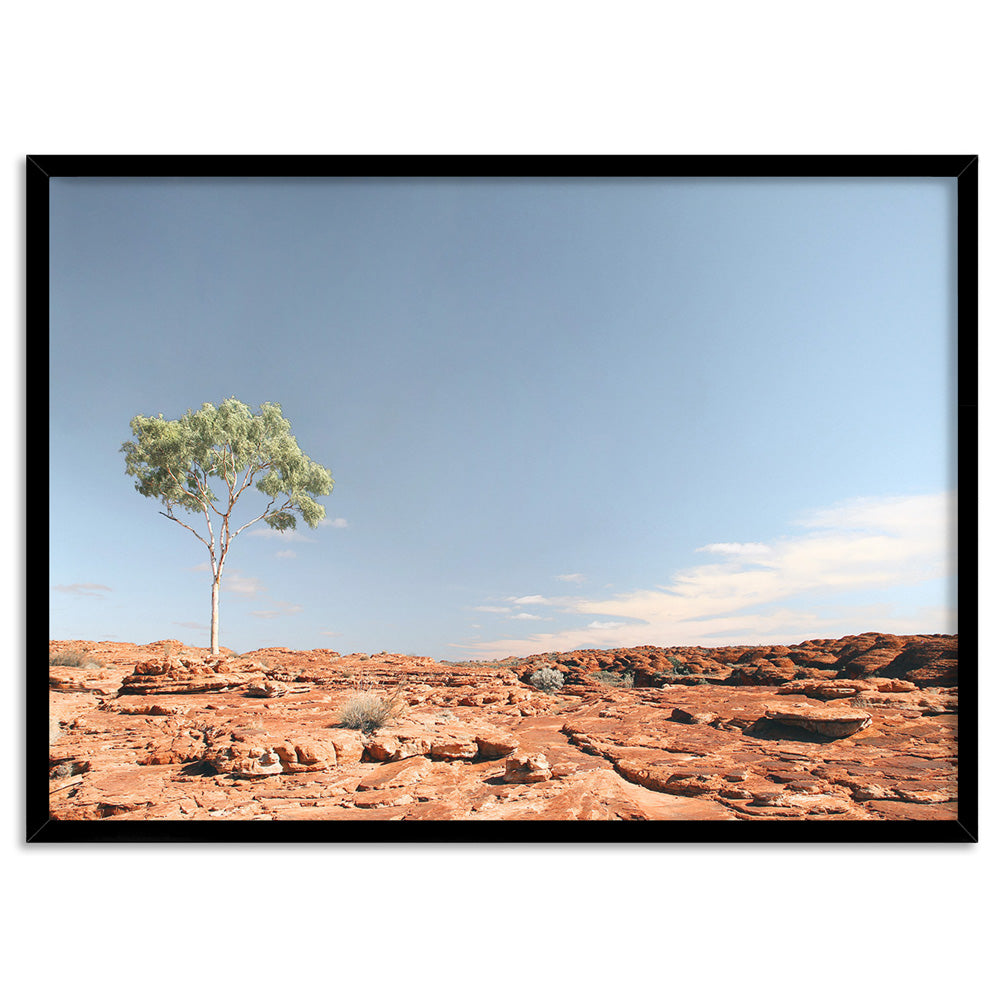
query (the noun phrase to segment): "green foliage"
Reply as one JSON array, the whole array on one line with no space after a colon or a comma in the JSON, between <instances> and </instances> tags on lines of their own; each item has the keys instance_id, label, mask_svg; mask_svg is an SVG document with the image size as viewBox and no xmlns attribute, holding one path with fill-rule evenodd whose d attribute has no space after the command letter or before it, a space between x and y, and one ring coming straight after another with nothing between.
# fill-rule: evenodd
<instances>
[{"instance_id":1,"label":"green foliage","mask_svg":"<svg viewBox=\"0 0 1000 1000\"><path fill-rule=\"evenodd\" d=\"M396 717L400 707L400 699L397 691L388 695L380 694L373 690L363 690L352 695L340 710L337 717L338 724L346 728L357 729L367 733L372 733Z\"/></svg>"},{"instance_id":2,"label":"green foliage","mask_svg":"<svg viewBox=\"0 0 1000 1000\"><path fill-rule=\"evenodd\" d=\"M606 670L600 670L591 675L595 679L604 684L617 687L633 687L634 681L634 674L626 672L622 673Z\"/></svg>"},{"instance_id":3,"label":"green foliage","mask_svg":"<svg viewBox=\"0 0 1000 1000\"><path fill-rule=\"evenodd\" d=\"M529 676L528 681L531 685L540 690L547 692L552 692L559 689L563 686L564 680L562 672L556 669L548 667L541 667Z\"/></svg>"},{"instance_id":4,"label":"green foliage","mask_svg":"<svg viewBox=\"0 0 1000 1000\"><path fill-rule=\"evenodd\" d=\"M243 491L252 485L269 499L266 511L258 518L280 532L296 526L295 511L311 527L316 527L326 514L324 508L313 498L330 494L334 485L330 472L309 459L300 449L278 404L264 403L256 414L234 397L215 407L210 402L176 420L136 415L129 424L135 438L122 444L127 474L136 479L135 488L141 495L160 499L171 516L175 508L207 514L210 509L219 514L218 480L225 486L227 514Z\"/></svg>"}]
</instances>

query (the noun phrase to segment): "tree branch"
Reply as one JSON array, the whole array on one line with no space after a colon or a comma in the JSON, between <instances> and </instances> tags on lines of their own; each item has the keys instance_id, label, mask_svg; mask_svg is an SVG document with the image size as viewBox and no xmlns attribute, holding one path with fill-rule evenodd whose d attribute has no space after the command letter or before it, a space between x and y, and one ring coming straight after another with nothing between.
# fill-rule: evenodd
<instances>
[{"instance_id":1,"label":"tree branch","mask_svg":"<svg viewBox=\"0 0 1000 1000\"><path fill-rule=\"evenodd\" d=\"M203 500L218 516L223 517L222 513L208 498L209 487L207 482L209 470L203 470L202 478ZM207 508L205 511L206 519L208 519Z\"/></svg>"},{"instance_id":2,"label":"tree branch","mask_svg":"<svg viewBox=\"0 0 1000 1000\"><path fill-rule=\"evenodd\" d=\"M264 512L242 526L232 535L230 540L234 539L241 531L265 517L271 512L271 505L274 501L273 498L268 503L267 507ZM276 508L273 512L277 512L294 506L293 500L289 499L280 507Z\"/></svg>"},{"instance_id":3,"label":"tree branch","mask_svg":"<svg viewBox=\"0 0 1000 1000\"><path fill-rule=\"evenodd\" d=\"M169 466L164 466L164 468L179 490L186 495L199 502L204 507L206 500L205 496L199 496L181 486L177 478Z\"/></svg>"},{"instance_id":4,"label":"tree branch","mask_svg":"<svg viewBox=\"0 0 1000 1000\"><path fill-rule=\"evenodd\" d=\"M211 542L210 549L212 553L212 560L214 565L215 559L215 553L214 546L215 544L214 533L207 507L203 509L209 536ZM214 506L214 504L210 504L212 508L217 514L219 513Z\"/></svg>"},{"instance_id":5,"label":"tree branch","mask_svg":"<svg viewBox=\"0 0 1000 1000\"><path fill-rule=\"evenodd\" d=\"M179 524L188 530L208 548L214 562L215 556L213 539L213 545L211 545L191 527L170 513L159 511L161 515Z\"/></svg>"},{"instance_id":6,"label":"tree branch","mask_svg":"<svg viewBox=\"0 0 1000 1000\"><path fill-rule=\"evenodd\" d=\"M224 442L222 446L222 451L219 455L221 466L222 476L227 486L228 498L229 502L227 512L231 511L234 503L233 490L233 484L230 482L228 465L226 459L227 446ZM226 515L215 509L213 504L213 509L225 520ZM213 456L217 453L213 452Z\"/></svg>"},{"instance_id":7,"label":"tree branch","mask_svg":"<svg viewBox=\"0 0 1000 1000\"><path fill-rule=\"evenodd\" d=\"M254 456L253 460L248 463L246 473L241 488L237 494L237 498L251 481L257 470L255 467L260 458L259 447Z\"/></svg>"},{"instance_id":8,"label":"tree branch","mask_svg":"<svg viewBox=\"0 0 1000 1000\"><path fill-rule=\"evenodd\" d=\"M208 512L209 507L221 516L221 514L208 499L207 474L203 472L202 495L199 496L182 487L170 467L165 466L167 472L178 488L186 495L197 501L200 505L205 517L211 544L184 522L175 517L172 513L160 513L184 527L197 537L209 550L213 567L216 561L214 534ZM168 512L171 507L168 503Z\"/></svg>"},{"instance_id":9,"label":"tree branch","mask_svg":"<svg viewBox=\"0 0 1000 1000\"><path fill-rule=\"evenodd\" d=\"M253 481L254 476L259 472L271 468L271 463L269 462L256 467L252 464L248 466L247 476L239 490L234 497L234 503L240 496ZM259 452L255 459L259 458Z\"/></svg>"}]
</instances>

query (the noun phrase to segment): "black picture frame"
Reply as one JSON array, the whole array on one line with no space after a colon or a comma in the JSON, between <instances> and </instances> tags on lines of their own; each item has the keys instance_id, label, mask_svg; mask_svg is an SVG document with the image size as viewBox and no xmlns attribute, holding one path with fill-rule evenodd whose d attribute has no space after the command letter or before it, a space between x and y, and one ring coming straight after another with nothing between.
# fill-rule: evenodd
<instances>
[{"instance_id":1,"label":"black picture frame","mask_svg":"<svg viewBox=\"0 0 1000 1000\"><path fill-rule=\"evenodd\" d=\"M223 178L368 177L699 178L955 178L957 183L957 224L956 233L958 360L954 398L957 409L958 547L958 600L962 665L958 722L958 819L954 821L818 821L789 819L736 822L693 821L636 823L581 821L423 821L404 824L369 819L333 822L216 820L193 823L164 820L67 821L50 818L48 807L48 681L36 661L37 628L26 622L26 840L30 843L243 843L247 842L410 843L830 843L965 843L978 841L977 402L978 158L974 155L695 156L616 155L546 156L433 156L33 155L26 158L26 345L29 408L36 413L39 389L48 404L49 284L49 181L61 177L202 177ZM30 423L28 482L49 481L46 450L34 419ZM26 572L30 594L37 575L49 590L47 542L43 559L33 555ZM47 530L31 534L47 539Z\"/></svg>"}]
</instances>

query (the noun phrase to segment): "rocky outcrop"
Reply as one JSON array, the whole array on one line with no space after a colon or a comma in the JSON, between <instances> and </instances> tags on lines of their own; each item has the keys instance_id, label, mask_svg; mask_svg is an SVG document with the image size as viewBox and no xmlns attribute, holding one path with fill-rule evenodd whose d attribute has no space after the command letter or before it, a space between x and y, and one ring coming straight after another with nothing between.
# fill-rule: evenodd
<instances>
[{"instance_id":1,"label":"rocky outcrop","mask_svg":"<svg viewBox=\"0 0 1000 1000\"><path fill-rule=\"evenodd\" d=\"M883 676L903 678L921 686L950 687L958 683L958 642L956 636L935 636L923 638L920 642L906 643L895 660L879 673Z\"/></svg>"},{"instance_id":2,"label":"rocky outcrop","mask_svg":"<svg viewBox=\"0 0 1000 1000\"><path fill-rule=\"evenodd\" d=\"M331 650L268 649L236 658L173 645L90 644L94 660L86 665L51 667L50 769L52 814L64 819L556 819L641 820L818 818L880 821L956 817L956 687L928 684L928 678L956 676L957 642L947 637L883 637L873 634L785 646L713 649L578 651L535 658L565 673L564 687L546 694L525 682L534 662L459 665L391 654L342 656ZM340 725L341 708L358 690L397 692L398 714L372 733ZM634 686L612 685L594 677L601 670L632 679Z\"/></svg>"},{"instance_id":3,"label":"rocky outcrop","mask_svg":"<svg viewBox=\"0 0 1000 1000\"><path fill-rule=\"evenodd\" d=\"M777 686L793 680L802 674L801 668L785 656L774 660L756 657L744 665L737 665L730 674L727 683L740 686Z\"/></svg>"},{"instance_id":4,"label":"rocky outcrop","mask_svg":"<svg viewBox=\"0 0 1000 1000\"><path fill-rule=\"evenodd\" d=\"M254 693L263 693L269 685L278 690L266 675L265 667L261 662L238 660L225 657L184 657L168 655L161 658L151 659L137 664L132 674L124 678L118 693L122 695L135 695L156 696L163 694L188 694L248 688L253 688Z\"/></svg>"},{"instance_id":5,"label":"rocky outcrop","mask_svg":"<svg viewBox=\"0 0 1000 1000\"><path fill-rule=\"evenodd\" d=\"M922 687L944 687L957 685L957 637L934 635L899 636L874 633L833 639L814 639L791 646L784 645L717 647L641 647L607 650L579 650L568 653L544 653L517 662L522 678L544 664L565 671L567 685L591 685L597 673L614 674L629 678L635 687L660 687L669 684L725 683L746 686L779 685L793 680L852 679L878 677L906 679Z\"/></svg>"}]
</instances>

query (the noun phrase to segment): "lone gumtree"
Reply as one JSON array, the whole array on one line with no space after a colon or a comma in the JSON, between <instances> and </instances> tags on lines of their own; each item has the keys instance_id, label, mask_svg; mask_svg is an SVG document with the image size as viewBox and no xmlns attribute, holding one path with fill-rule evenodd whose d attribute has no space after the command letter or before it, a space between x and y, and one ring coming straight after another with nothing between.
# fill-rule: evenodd
<instances>
[{"instance_id":1,"label":"lone gumtree","mask_svg":"<svg viewBox=\"0 0 1000 1000\"><path fill-rule=\"evenodd\" d=\"M218 654L218 610L220 581L231 543L241 531L260 520L279 532L296 528L295 511L313 529L325 516L325 509L313 497L328 495L334 486L330 471L312 461L301 451L278 404L264 402L255 415L247 405L231 397L216 407L208 403L176 420L136 415L129 423L135 439L123 443L127 474L136 479L135 488L143 496L159 498L165 509L159 513L193 533L209 550L212 580L211 653ZM264 510L234 530L231 521L236 502L251 485L269 499ZM178 516L182 511L204 516L206 538ZM209 480L219 480L221 500ZM213 515L220 520L213 527Z\"/></svg>"}]
</instances>

